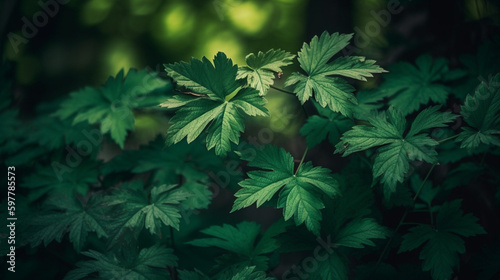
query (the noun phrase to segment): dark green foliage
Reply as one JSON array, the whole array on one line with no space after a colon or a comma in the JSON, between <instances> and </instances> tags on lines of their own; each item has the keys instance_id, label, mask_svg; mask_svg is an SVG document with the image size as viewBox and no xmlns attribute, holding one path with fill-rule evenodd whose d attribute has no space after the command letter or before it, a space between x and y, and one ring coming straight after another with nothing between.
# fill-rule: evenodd
<instances>
[{"instance_id":1,"label":"dark green foliage","mask_svg":"<svg viewBox=\"0 0 500 280\"><path fill-rule=\"evenodd\" d=\"M346 156L352 153L380 146L374 160L373 171L374 178L381 177L381 181L385 186L384 192L387 197L394 191L398 182L402 183L409 170L409 161L416 160L432 163L437 163L437 153L434 149L439 143L433 139L425 131L431 128L439 127L443 127L457 117L449 113L442 113L438 111L439 107L434 106L424 110L416 116L407 133L406 120L402 114L393 107L374 116L368 119L369 125L357 125L343 135L340 142L336 145L336 153L341 153Z\"/></svg>"},{"instance_id":2,"label":"dark green foliage","mask_svg":"<svg viewBox=\"0 0 500 280\"><path fill-rule=\"evenodd\" d=\"M426 271L430 270L434 279L449 279L453 272L453 268L457 267L458 263L458 254L466 252L463 239L458 236L467 237L486 233L482 227L477 224L477 218L470 214L463 215L463 213L460 209L460 201L456 200L442 205L436 219L436 226L423 225L412 227L406 235L404 235L399 252L403 252L413 250L425 244L419 256L423 261L423 270Z\"/></svg>"},{"instance_id":3,"label":"dark green foliage","mask_svg":"<svg viewBox=\"0 0 500 280\"><path fill-rule=\"evenodd\" d=\"M54 115L62 119L73 118L73 124L86 121L91 124L99 123L101 134L110 133L112 139L122 148L128 131L134 130L134 113L132 109L155 105L166 97L162 94L171 85L163 80L159 79L156 75L148 73L145 70L141 71L130 70L124 78L124 72L122 69L115 78L110 77L103 86L97 89L95 88L87 87L75 92L71 93L71 98L63 102L60 109Z\"/></svg>"},{"instance_id":4,"label":"dark green foliage","mask_svg":"<svg viewBox=\"0 0 500 280\"><path fill-rule=\"evenodd\" d=\"M81 254L87 257L95 259L77 263L78 268L69 272L64 279L66 280L79 279L86 279L89 275L97 276L101 279L149 279L153 280L158 279L168 279L168 274L164 267L169 266L176 266L177 259L172 250L164 248L158 245L152 247L143 249L138 252L123 252L119 255L112 253L105 254L92 250Z\"/></svg>"},{"instance_id":5,"label":"dark green foliage","mask_svg":"<svg viewBox=\"0 0 500 280\"><path fill-rule=\"evenodd\" d=\"M349 43L354 35L324 32L320 37L316 36L296 54L278 49L247 55L246 66L237 66L221 51L211 60L205 58L164 65L168 78L145 71L121 71L99 88L86 87L71 93L66 98L39 105L32 119L21 119L18 109L11 102L10 84L1 77L0 94L0 154L7 165L16 165L16 214L19 218L17 251L27 258L57 259L65 264L41 276L75 279L167 279L194 280L349 279L451 279L465 265L477 269L479 280L498 276L498 241L478 255L468 242L491 228L471 214L479 202L498 208L500 178L495 164L500 156L500 74L493 75L495 56L483 53L493 48L489 43L480 48L478 54L462 56L461 62L468 69L450 68L448 59L427 55L419 56L414 64L398 62L391 65L380 86L359 91L348 82L364 82L374 74L386 72L372 60L359 56L337 56ZM303 105L311 99L316 112L304 119L299 133L306 141L288 144L289 151L273 142L258 147L239 140L242 132L251 141L255 122L245 132L245 117L269 117L264 97L274 90L287 92ZM138 144L133 142L137 116L152 113L170 121L165 135L155 134ZM274 88L274 80L296 58L303 73L296 72L286 77L285 85L293 88L293 92ZM492 77L465 94L455 89L472 86L471 75L488 72ZM4 227L0 233L1 253L8 253L8 230ZM4 212L14 201L5 199L0 203L4 220L11 214ZM451 113L450 102L461 102L461 112ZM484 197L496 195L497 200L483 202ZM400 252L405 263L396 261Z\"/></svg>"}]
</instances>

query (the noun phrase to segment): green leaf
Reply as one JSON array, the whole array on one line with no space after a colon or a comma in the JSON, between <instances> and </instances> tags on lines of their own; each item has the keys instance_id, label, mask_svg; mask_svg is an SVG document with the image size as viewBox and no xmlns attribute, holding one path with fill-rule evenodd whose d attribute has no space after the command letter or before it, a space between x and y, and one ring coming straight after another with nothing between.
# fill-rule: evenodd
<instances>
[{"instance_id":1,"label":"green leaf","mask_svg":"<svg viewBox=\"0 0 500 280\"><path fill-rule=\"evenodd\" d=\"M25 178L21 185L29 190L28 199L34 201L45 195L63 195L70 197L78 194L83 196L87 194L90 184L98 184L98 169L99 163L92 161L85 161L81 162L80 156L74 151L69 152L65 159L60 161L53 161L50 166L40 167L32 174ZM80 158L80 164L78 161Z\"/></svg>"},{"instance_id":2,"label":"green leaf","mask_svg":"<svg viewBox=\"0 0 500 280\"><path fill-rule=\"evenodd\" d=\"M422 104L427 104L431 101L440 104L444 104L451 89L443 84L444 75L449 72L448 65L448 60L444 58L433 59L430 55L426 54L418 57L415 62L416 66L406 62L395 63L389 67L389 73L384 74L385 81L380 86L378 90L383 91L390 97L389 104L402 112L405 116L419 109Z\"/></svg>"},{"instance_id":3,"label":"green leaf","mask_svg":"<svg viewBox=\"0 0 500 280\"><path fill-rule=\"evenodd\" d=\"M247 256L251 256L255 245L254 244L260 231L260 226L253 222L241 222L235 227L231 225L224 224L223 226L213 226L201 231L204 234L212 236L214 238L208 238L196 239L186 243L194 246L205 247L218 247L234 253L241 254Z\"/></svg>"},{"instance_id":4,"label":"green leaf","mask_svg":"<svg viewBox=\"0 0 500 280\"><path fill-rule=\"evenodd\" d=\"M90 274L97 274L100 279L142 279L155 280L168 279L168 274L165 266L177 266L177 258L173 253L173 249L168 249L160 245L155 245L151 247L143 249L130 258L111 253L103 254L94 250L90 250L81 254L93 259L76 263L78 268L71 271L65 276L64 280L68 280L87 279Z\"/></svg>"},{"instance_id":5,"label":"green leaf","mask_svg":"<svg viewBox=\"0 0 500 280\"><path fill-rule=\"evenodd\" d=\"M294 216L295 223L298 225L305 223L306 227L315 234L319 234L319 222L321 219L321 214L320 209L325 208L321 198L324 193L330 197L334 195L338 192L338 182L330 175L330 170L319 167L313 167L310 161L301 165L294 175L294 164L292 156L282 148L278 148L274 146L267 146L262 150L257 152L255 157L247 155L242 156L243 160L249 161L249 166L258 168L262 170L249 171L247 174L249 178L239 183L242 188L235 195L237 198L234 203L233 208L231 212L247 207L255 203L258 208L265 202L268 201L281 189L278 198L278 208L284 208L284 218L287 220Z\"/></svg>"},{"instance_id":6,"label":"green leaf","mask_svg":"<svg viewBox=\"0 0 500 280\"><path fill-rule=\"evenodd\" d=\"M316 270L312 271L310 275L310 279L327 279L344 280L348 280L350 272L349 267L349 263L346 257L342 254L336 251L332 251L327 257L329 257L324 261L318 262L318 267ZM288 279L293 279L292 277Z\"/></svg>"},{"instance_id":7,"label":"green leaf","mask_svg":"<svg viewBox=\"0 0 500 280\"><path fill-rule=\"evenodd\" d=\"M370 218L359 218L353 220L342 227L336 234L333 242L341 246L356 248L364 248L366 245L371 246L375 246L375 243L370 239L383 239L387 237L388 233L386 229L378 224L374 219Z\"/></svg>"},{"instance_id":8,"label":"green leaf","mask_svg":"<svg viewBox=\"0 0 500 280\"><path fill-rule=\"evenodd\" d=\"M264 106L266 102L257 91L251 88L241 88L241 83L236 80L237 66L232 64L231 60L223 53L219 52L214 59L214 64L204 57L202 61L191 59L191 64L184 62L165 65L167 73L178 85L194 92L194 98L174 97L169 99L160 106L170 108L180 108L170 121L171 125L167 133L167 145L176 144L185 138L189 144L199 136L208 125L207 144L207 149L215 148L216 155L225 156L231 149L231 142L238 145L240 134L244 129L244 116L268 116L268 110Z\"/></svg>"},{"instance_id":9,"label":"green leaf","mask_svg":"<svg viewBox=\"0 0 500 280\"><path fill-rule=\"evenodd\" d=\"M320 106L315 101L314 104L318 111L319 115L314 115L308 118L307 121L300 130L301 135L305 136L309 147L311 148L317 145L327 138L332 145L336 145L340 140L340 136L346 131L351 128L354 124L351 120L339 114Z\"/></svg>"},{"instance_id":10,"label":"green leaf","mask_svg":"<svg viewBox=\"0 0 500 280\"><path fill-rule=\"evenodd\" d=\"M228 277L228 280L272 280L276 278L266 277L266 273L262 271L255 271L255 267L246 267L241 271L239 272L229 279Z\"/></svg>"},{"instance_id":11,"label":"green leaf","mask_svg":"<svg viewBox=\"0 0 500 280\"><path fill-rule=\"evenodd\" d=\"M259 241L257 238L260 232L261 226L253 222L245 222L240 223L235 226L225 224L221 226L212 226L201 231L205 235L212 236L209 238L203 238L197 239L187 242L187 244L200 247L217 247L225 250L237 255L243 261L245 265L255 265L260 269L266 270L268 267L267 263L269 259L265 254L269 254L277 249L278 245L273 237L284 230L282 229L269 230Z\"/></svg>"},{"instance_id":12,"label":"green leaf","mask_svg":"<svg viewBox=\"0 0 500 280\"><path fill-rule=\"evenodd\" d=\"M477 148L482 144L500 146L500 74L498 74L487 83L483 82L477 87L474 95L467 95L464 105L461 108L461 113L464 119L471 127L462 127L463 131L459 135L456 141L462 142L460 148L465 148L471 151Z\"/></svg>"},{"instance_id":13,"label":"green leaf","mask_svg":"<svg viewBox=\"0 0 500 280\"><path fill-rule=\"evenodd\" d=\"M457 116L447 112L442 113L438 111L439 107L431 107L424 110L417 116L412 124L408 133L404 135L406 128L406 121L402 114L392 106L388 111L382 112L368 119L371 125L357 125L343 135L340 142L336 145L336 149L335 153L342 153L346 156L352 153L369 149L375 147L379 147L375 156L373 168L373 174L374 178L381 177L381 181L384 185L384 192L387 198L394 191L398 182L403 182L405 176L409 170L409 161L414 160L425 161L431 163L437 163L437 154L434 148L438 144L425 130L435 127L443 127L448 123L452 121Z\"/></svg>"},{"instance_id":14,"label":"green leaf","mask_svg":"<svg viewBox=\"0 0 500 280\"><path fill-rule=\"evenodd\" d=\"M294 85L294 91L303 105L314 93L315 100L323 107L327 106L333 111L348 116L352 114L353 106L358 103L353 93L355 88L348 84L345 80L338 77L329 77L335 75L366 81L366 77L372 77L374 73L387 72L375 64L374 60L367 60L363 57L340 57L329 63L328 62L331 58L341 50L348 45L353 35L336 33L330 34L325 31L319 38L315 35L309 45L304 43L302 48L298 55L298 60L302 69L306 72L307 75L295 72L285 81L285 86L290 86Z\"/></svg>"},{"instance_id":15,"label":"green leaf","mask_svg":"<svg viewBox=\"0 0 500 280\"><path fill-rule=\"evenodd\" d=\"M420 254L420 259L424 260L423 265L423 271L431 271L432 279L450 279L454 269L458 266L459 260L458 255L465 252L464 240L458 236L468 237L486 233L482 227L477 222L477 218L470 214L463 215L463 211L460 208L460 201L456 200L449 203L443 204L437 216L436 223L436 228L426 225L421 225L411 228L408 233L403 236L403 240L400 247L399 252L411 251L425 244Z\"/></svg>"},{"instance_id":16,"label":"green leaf","mask_svg":"<svg viewBox=\"0 0 500 280\"><path fill-rule=\"evenodd\" d=\"M108 237L105 229L107 221L104 218L103 209L98 199L90 199L87 203L83 203L73 196L52 196L45 202L42 213L34 217L31 222L33 234L30 241L32 247L38 246L42 241L45 247L54 240L60 242L65 234L69 232L69 239L78 253L86 244L87 237L89 232L95 232L98 237Z\"/></svg>"},{"instance_id":17,"label":"green leaf","mask_svg":"<svg viewBox=\"0 0 500 280\"><path fill-rule=\"evenodd\" d=\"M207 209L211 202L212 197L212 193L209 189L207 185L192 181L188 181L181 186L181 190L187 192L192 195L185 200L181 204L184 209Z\"/></svg>"},{"instance_id":18,"label":"green leaf","mask_svg":"<svg viewBox=\"0 0 500 280\"><path fill-rule=\"evenodd\" d=\"M178 270L180 280L209 280L211 279L200 271L196 269L194 271L180 270Z\"/></svg>"},{"instance_id":19,"label":"green leaf","mask_svg":"<svg viewBox=\"0 0 500 280\"><path fill-rule=\"evenodd\" d=\"M161 100L165 98L162 93L171 85L162 80L155 74L149 73L145 70L137 71L131 68L125 78L123 69L118 73L116 77L110 77L104 85L99 88L86 87L70 94L70 98L61 103L61 108L53 115L63 119L73 118L73 124L86 121L91 124L101 123L100 129L103 134L110 133L112 139L123 149L126 136L128 132L134 130L134 116L133 109L149 105L158 104Z\"/></svg>"},{"instance_id":20,"label":"green leaf","mask_svg":"<svg viewBox=\"0 0 500 280\"><path fill-rule=\"evenodd\" d=\"M113 236L110 241L112 246L126 233L131 231L137 235L144 228L148 230L152 234L159 234L163 226L170 226L178 230L179 228L181 215L180 214L179 204L192 195L184 190L175 190L175 185L162 185L151 188L150 192L144 192L141 181L137 181L123 187L107 198L107 205L112 206L116 206L116 208L112 208L114 213L120 213L111 226L113 229Z\"/></svg>"},{"instance_id":21,"label":"green leaf","mask_svg":"<svg viewBox=\"0 0 500 280\"><path fill-rule=\"evenodd\" d=\"M360 219L369 215L374 202L373 190L371 189L370 185L363 181L363 175L370 170L358 168L355 171L360 173L350 173L347 168L342 171L345 172L340 178L349 178L349 181L345 182L341 181L341 196L334 197L331 201L326 201L325 217L323 224L325 231L335 234L340 231L342 227L351 221L354 220Z\"/></svg>"},{"instance_id":22,"label":"green leaf","mask_svg":"<svg viewBox=\"0 0 500 280\"><path fill-rule=\"evenodd\" d=\"M282 72L282 67L292 64L292 60L296 56L280 49L276 50L271 49L265 53L259 51L257 55L252 53L246 56L245 60L248 66L242 66L238 68L237 79L245 79L250 86L258 90L261 96L265 96L269 88L274 82L274 72Z\"/></svg>"}]
</instances>

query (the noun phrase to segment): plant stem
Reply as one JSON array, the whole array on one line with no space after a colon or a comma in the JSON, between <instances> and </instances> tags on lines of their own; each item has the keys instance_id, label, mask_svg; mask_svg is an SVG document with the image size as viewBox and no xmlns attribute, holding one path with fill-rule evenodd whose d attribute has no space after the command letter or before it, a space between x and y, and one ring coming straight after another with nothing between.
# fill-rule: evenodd
<instances>
[{"instance_id":1,"label":"plant stem","mask_svg":"<svg viewBox=\"0 0 500 280\"><path fill-rule=\"evenodd\" d=\"M457 134L455 135L450 137L437 141L439 144L443 143L449 140L451 140L457 137L458 137L459 134Z\"/></svg>"},{"instance_id":2,"label":"plant stem","mask_svg":"<svg viewBox=\"0 0 500 280\"><path fill-rule=\"evenodd\" d=\"M294 176L296 175L302 164L307 154L309 148L307 145L306 148L304 152L297 168L294 174Z\"/></svg>"},{"instance_id":3,"label":"plant stem","mask_svg":"<svg viewBox=\"0 0 500 280\"><path fill-rule=\"evenodd\" d=\"M295 97L296 95L295 93L279 88L272 85L270 87L276 90L284 93L289 94ZM309 116L309 115L306 110L304 106L302 104L301 106L303 111L306 118L310 117Z\"/></svg>"},{"instance_id":4,"label":"plant stem","mask_svg":"<svg viewBox=\"0 0 500 280\"><path fill-rule=\"evenodd\" d=\"M434 168L436 164L433 164L429 171L428 172L424 180L419 187L419 188L413 199L413 203L415 203L416 200L420 194L425 184Z\"/></svg>"},{"instance_id":5,"label":"plant stem","mask_svg":"<svg viewBox=\"0 0 500 280\"><path fill-rule=\"evenodd\" d=\"M296 96L295 93L279 88L275 86L271 85L270 87L278 91L288 94L295 96Z\"/></svg>"},{"instance_id":6,"label":"plant stem","mask_svg":"<svg viewBox=\"0 0 500 280\"><path fill-rule=\"evenodd\" d=\"M377 261L374 271L377 269L389 248L390 245L393 239L395 234L398 232L399 228L403 225L404 221L409 213L410 211L410 207L406 208L406 209L397 226L394 230L393 233L386 244L382 252ZM413 207L424 186L430 175L436 164L433 164L429 171L428 172L424 180L421 184L418 190L413 198Z\"/></svg>"}]
</instances>

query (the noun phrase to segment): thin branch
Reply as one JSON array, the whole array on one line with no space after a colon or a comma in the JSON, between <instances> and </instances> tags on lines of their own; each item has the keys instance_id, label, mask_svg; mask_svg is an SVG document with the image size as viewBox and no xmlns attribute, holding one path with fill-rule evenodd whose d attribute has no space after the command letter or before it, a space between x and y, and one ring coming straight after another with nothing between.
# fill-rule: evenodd
<instances>
[{"instance_id":1,"label":"thin branch","mask_svg":"<svg viewBox=\"0 0 500 280\"><path fill-rule=\"evenodd\" d=\"M301 161L300 161L298 166L294 174L294 176L296 175L302 164L308 152L309 147L307 145L306 148L302 156Z\"/></svg>"},{"instance_id":2,"label":"thin branch","mask_svg":"<svg viewBox=\"0 0 500 280\"><path fill-rule=\"evenodd\" d=\"M440 144L446 142L455 138L458 137L459 134L443 139L436 141Z\"/></svg>"},{"instance_id":3,"label":"thin branch","mask_svg":"<svg viewBox=\"0 0 500 280\"><path fill-rule=\"evenodd\" d=\"M278 91L288 94L295 96L296 96L296 94L292 92L279 88L275 86L271 85L270 87Z\"/></svg>"}]
</instances>

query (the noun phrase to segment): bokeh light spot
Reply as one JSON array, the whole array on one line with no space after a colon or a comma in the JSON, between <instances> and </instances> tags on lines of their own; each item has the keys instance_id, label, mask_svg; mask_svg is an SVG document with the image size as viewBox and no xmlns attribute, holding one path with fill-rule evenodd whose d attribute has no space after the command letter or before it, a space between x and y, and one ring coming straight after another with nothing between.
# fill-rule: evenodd
<instances>
[{"instance_id":1,"label":"bokeh light spot","mask_svg":"<svg viewBox=\"0 0 500 280\"><path fill-rule=\"evenodd\" d=\"M192 30L194 26L195 20L193 13L189 7L183 4L176 4L175 6L169 9L164 13L163 18L164 35L169 39L173 39L189 35Z\"/></svg>"},{"instance_id":2,"label":"bokeh light spot","mask_svg":"<svg viewBox=\"0 0 500 280\"><path fill-rule=\"evenodd\" d=\"M265 25L268 21L269 17L272 13L273 5L269 3L264 4L259 2L260 7L254 2L247 2L242 2L241 4L228 6L229 7L227 11L229 18L234 26L240 30L247 33L252 34L256 33L262 30Z\"/></svg>"},{"instance_id":3,"label":"bokeh light spot","mask_svg":"<svg viewBox=\"0 0 500 280\"><path fill-rule=\"evenodd\" d=\"M81 11L81 18L83 23L87 25L94 25L99 23L106 19L114 3L114 0L91 0L86 3Z\"/></svg>"},{"instance_id":4,"label":"bokeh light spot","mask_svg":"<svg viewBox=\"0 0 500 280\"><path fill-rule=\"evenodd\" d=\"M131 13L138 16L142 16L151 14L156 11L160 3L160 0L130 0L129 5L130 3L130 9Z\"/></svg>"},{"instance_id":5,"label":"bokeh light spot","mask_svg":"<svg viewBox=\"0 0 500 280\"><path fill-rule=\"evenodd\" d=\"M104 56L107 60L107 66L106 73L109 75L114 75L119 72L123 68L127 73L129 68L138 68L137 56L135 56L136 52L132 46L126 41L116 41L109 44L106 49Z\"/></svg>"},{"instance_id":6,"label":"bokeh light spot","mask_svg":"<svg viewBox=\"0 0 500 280\"><path fill-rule=\"evenodd\" d=\"M235 63L239 64L244 63L244 56L242 52L242 45L240 41L237 36L230 32L223 32L225 33L211 34L211 37L205 37L204 45L196 50L197 54L196 53L195 57L200 58L205 56L211 60L219 51L226 53L227 57L232 59L234 64Z\"/></svg>"}]
</instances>

